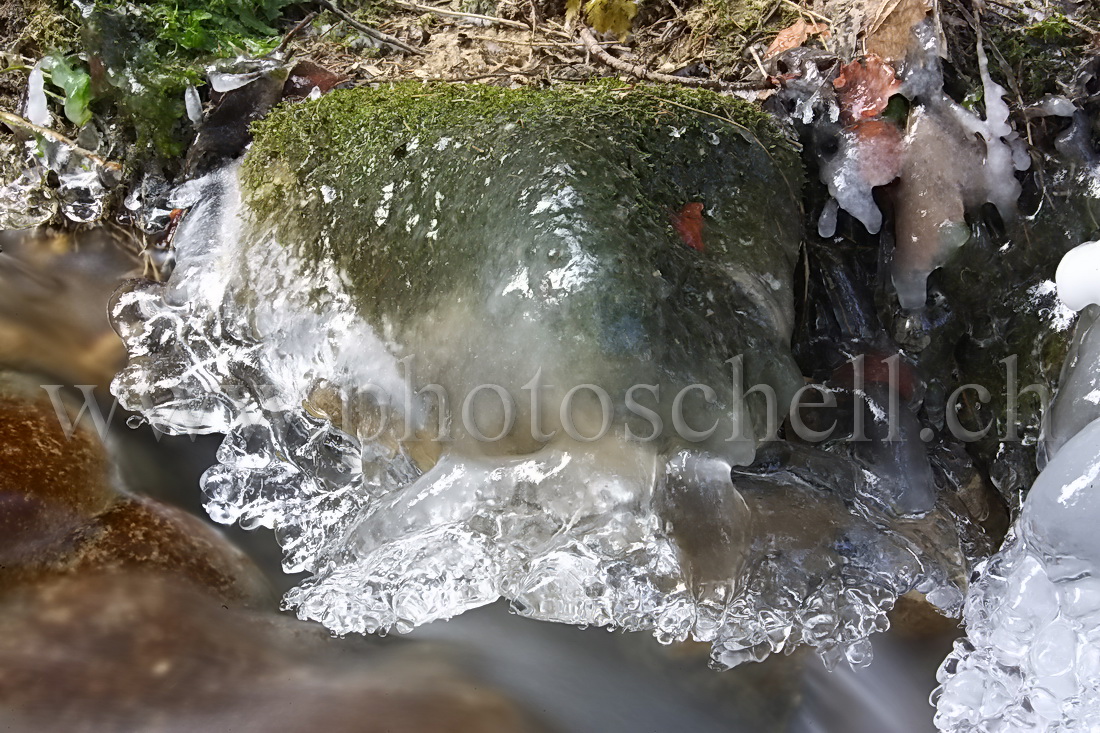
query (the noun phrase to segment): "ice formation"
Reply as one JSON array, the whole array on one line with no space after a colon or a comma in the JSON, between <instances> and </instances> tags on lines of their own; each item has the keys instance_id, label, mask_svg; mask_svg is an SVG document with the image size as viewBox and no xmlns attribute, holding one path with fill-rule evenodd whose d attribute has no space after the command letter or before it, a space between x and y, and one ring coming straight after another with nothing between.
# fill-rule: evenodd
<instances>
[{"instance_id":1,"label":"ice formation","mask_svg":"<svg viewBox=\"0 0 1100 733\"><path fill-rule=\"evenodd\" d=\"M1094 575L1100 553L1094 521L1100 508L1100 458L1095 447L1100 443L1100 422L1092 422L1059 450L1034 484L1015 528L1004 548L979 569L980 577L970 586L964 616L967 633L941 667L938 678L942 685L934 694L937 727L945 731L1000 730L1094 731L1100 718L1100 580Z\"/></svg>"},{"instance_id":2,"label":"ice formation","mask_svg":"<svg viewBox=\"0 0 1100 733\"><path fill-rule=\"evenodd\" d=\"M989 76L987 60L979 38L978 55L985 108L984 119L955 102L944 91L936 36L929 21L915 29L923 50L905 69L898 92L913 102L903 134L893 122L879 117L885 107L885 98L894 89L884 81L878 82L879 106L868 106L864 95L858 98L860 116L838 133L837 151L823 157L820 174L837 204L875 234L883 220L873 196L874 188L899 180L893 195L895 214L895 245L892 279L902 307L911 310L925 306L927 276L971 237L964 214L986 203L992 203L1006 220L1014 216L1020 187L1014 173L1030 166L1027 153L1009 122L1009 109L1003 98L1007 92ZM822 236L832 236L835 229L835 205L827 206L818 227ZM842 119L848 102L840 98ZM893 75L891 67L880 65L886 74Z\"/></svg>"},{"instance_id":3,"label":"ice formation","mask_svg":"<svg viewBox=\"0 0 1100 733\"><path fill-rule=\"evenodd\" d=\"M1085 242L1070 251L1062 258L1056 273L1057 292L1061 301L1071 309L1079 311L1091 304L1100 304L1100 241Z\"/></svg>"},{"instance_id":4,"label":"ice formation","mask_svg":"<svg viewBox=\"0 0 1100 733\"><path fill-rule=\"evenodd\" d=\"M1072 340L1062 368L1057 392L1053 400L1045 423L1040 446L1040 463L1045 464L1066 442L1094 420L1100 417L1100 338L1097 334L1100 315L1100 306L1088 305L1083 310L1076 324Z\"/></svg>"},{"instance_id":5,"label":"ice formation","mask_svg":"<svg viewBox=\"0 0 1100 733\"><path fill-rule=\"evenodd\" d=\"M923 28L924 64L908 71L902 91L918 103L911 115L905 144L907 150L896 199L896 245L892 277L901 305L908 309L922 308L925 302L925 282L931 271L944 264L952 252L967 241L969 235L963 213L988 202L994 204L1005 221L1013 218L1020 187L1014 173L1031 165L1026 150L1009 122L1009 109L1003 98L1007 92L990 78L987 59L979 35L977 53L983 88L984 120L961 106L945 94L934 37L927 25Z\"/></svg>"},{"instance_id":6,"label":"ice formation","mask_svg":"<svg viewBox=\"0 0 1100 733\"><path fill-rule=\"evenodd\" d=\"M10 115L4 116L3 123L12 128L21 142L14 146L5 145L0 152L20 162L23 169L15 180L0 182L0 228L11 229L31 228L46 223L59 208L68 220L80 224L96 222L104 216L108 193L122 180L120 167L75 144L60 134L52 133L47 126L53 122L43 85L43 63L38 62L29 76L25 113L27 120ZM99 135L90 125L82 133L94 149L99 141ZM48 177L56 176L56 185L47 185Z\"/></svg>"},{"instance_id":7,"label":"ice formation","mask_svg":"<svg viewBox=\"0 0 1100 733\"><path fill-rule=\"evenodd\" d=\"M990 730L1095 731L1100 723L1100 581L1095 570L1100 560L1100 539L1095 526L1100 510L1100 379L1097 368L1100 339L1095 324L1100 309L1090 304L1079 321L1052 411L1051 424L1042 447L1047 463L1028 494L1020 515L1002 549L979 568L968 592L964 614L967 638L959 641L938 672L941 685L932 696L937 706L936 724L943 731ZM1059 294L1070 304L1089 304L1088 284L1060 275L1059 288L1066 282L1069 292ZM1082 271L1095 267L1096 248L1088 244L1066 256Z\"/></svg>"},{"instance_id":8,"label":"ice formation","mask_svg":"<svg viewBox=\"0 0 1100 733\"><path fill-rule=\"evenodd\" d=\"M672 146L680 158L660 159L646 176L559 130L564 142L545 140L535 123L431 136L396 126L382 161L295 145L332 161L263 169L261 187L302 176L309 183L266 219L240 193L237 168L227 168L185 185L171 204L191 209L176 233L177 268L167 285L145 284L119 296L112 312L132 359L113 387L124 404L168 432L226 432L218 460L202 479L209 512L217 521L274 527L285 552L285 568L313 575L284 599L288 606L338 632L402 631L506 597L517 612L534 618L653 632L662 642L691 638L712 642L716 664L732 665L809 643L829 662L869 663L869 635L884 626L895 597L916 588L947 612L958 608L966 565L953 513L916 496L920 514L905 515L906 497L885 496L877 476L842 455L775 442L752 462L764 427L756 407L721 430L745 428L745 438L727 442L702 435L729 403L727 349L752 351L747 380L773 385L782 400L801 379L789 356L791 255L798 240L783 230L743 231L763 209L750 205L752 166L771 166L763 157L731 166L724 157L748 145L738 130L711 122L680 140L674 118L642 133L648 145ZM616 397L631 383L693 388L682 437L647 442L647 422L602 431L595 389L577 401L573 435L556 407L575 383L603 386ZM506 441L426 438L447 426L437 402L408 390L428 381L461 398L489 382L548 394L544 414L518 401L510 418L502 400L468 401L449 414L469 413L484 436L542 419ZM704 252L680 242L663 206L645 209L645 193L707 201ZM671 425L666 398L651 415ZM719 172L698 170L694 160L713 161Z\"/></svg>"}]
</instances>

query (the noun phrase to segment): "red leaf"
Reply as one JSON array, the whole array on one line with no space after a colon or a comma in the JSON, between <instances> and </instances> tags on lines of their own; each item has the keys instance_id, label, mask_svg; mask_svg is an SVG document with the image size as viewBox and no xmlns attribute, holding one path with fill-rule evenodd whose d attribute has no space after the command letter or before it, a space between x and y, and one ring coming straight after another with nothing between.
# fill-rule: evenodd
<instances>
[{"instance_id":1,"label":"red leaf","mask_svg":"<svg viewBox=\"0 0 1100 733\"><path fill-rule=\"evenodd\" d=\"M886 109L890 97L900 89L901 83L896 77L895 69L875 54L870 54L861 61L855 61L842 67L833 84L838 91L842 117L845 123L849 124L865 119L876 117Z\"/></svg>"},{"instance_id":2,"label":"red leaf","mask_svg":"<svg viewBox=\"0 0 1100 733\"><path fill-rule=\"evenodd\" d=\"M339 84L348 80L347 76L334 72L311 61L303 59L298 61L291 71L284 85L283 96L287 98L306 98L315 86L323 94L330 91Z\"/></svg>"},{"instance_id":3,"label":"red leaf","mask_svg":"<svg viewBox=\"0 0 1100 733\"><path fill-rule=\"evenodd\" d=\"M700 252L704 251L704 244L702 235L703 219L703 203L690 202L683 205L679 212L672 214L672 223L684 243L693 249Z\"/></svg>"}]
</instances>

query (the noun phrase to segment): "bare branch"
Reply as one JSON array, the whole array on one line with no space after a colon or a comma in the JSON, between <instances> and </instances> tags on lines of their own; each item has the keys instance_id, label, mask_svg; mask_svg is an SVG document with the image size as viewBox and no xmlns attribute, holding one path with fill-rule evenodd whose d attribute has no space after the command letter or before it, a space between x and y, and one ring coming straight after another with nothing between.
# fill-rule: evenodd
<instances>
[{"instance_id":1,"label":"bare branch","mask_svg":"<svg viewBox=\"0 0 1100 733\"><path fill-rule=\"evenodd\" d=\"M61 144L70 149L74 154L91 161L102 168L114 172L118 172L122 169L120 164L107 160L96 154L81 147L68 137L48 128L40 126L12 113L0 111L0 120L11 127L36 134Z\"/></svg>"},{"instance_id":2,"label":"bare branch","mask_svg":"<svg viewBox=\"0 0 1100 733\"><path fill-rule=\"evenodd\" d=\"M327 0L315 0L317 5L333 13L350 26L370 37L380 42L407 53L417 55L424 55L424 51L406 44L395 37L377 30L360 22L347 13L339 9L332 3Z\"/></svg>"}]
</instances>

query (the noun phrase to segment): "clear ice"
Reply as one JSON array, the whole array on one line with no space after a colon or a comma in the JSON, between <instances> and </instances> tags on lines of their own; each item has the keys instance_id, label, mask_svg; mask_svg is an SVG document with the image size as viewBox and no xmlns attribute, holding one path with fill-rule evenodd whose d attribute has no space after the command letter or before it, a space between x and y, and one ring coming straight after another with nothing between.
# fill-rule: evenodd
<instances>
[{"instance_id":1,"label":"clear ice","mask_svg":"<svg viewBox=\"0 0 1100 733\"><path fill-rule=\"evenodd\" d=\"M967 637L958 641L938 672L939 687L933 694L937 726L943 731L1096 731L1100 722L1100 543L1095 524L1100 511L1100 332L1095 326L1100 310L1087 291L1096 285L1068 277L1059 266L1059 294L1067 305L1085 308L1077 324L1041 447L1041 459L1047 462L1026 497L1022 510L1001 550L977 568L963 610ZM1068 253L1063 260L1087 272L1097 267L1097 249L1088 243Z\"/></svg>"},{"instance_id":2,"label":"clear ice","mask_svg":"<svg viewBox=\"0 0 1100 733\"><path fill-rule=\"evenodd\" d=\"M1060 731L1095 731L1100 719L1100 581L1094 571L1100 559L1100 540L1095 525L1100 506L1100 420L1096 420L1061 447L1032 487L1009 541L979 571L981 576L970 586L964 614L967 638L959 640L937 675L941 685L932 696L937 705L936 724L942 731L1010 731L1033 730Z\"/></svg>"},{"instance_id":3,"label":"clear ice","mask_svg":"<svg viewBox=\"0 0 1100 733\"><path fill-rule=\"evenodd\" d=\"M872 475L845 456L777 441L758 443L765 433L754 407L742 418L746 437L739 441L632 440L619 425L595 441L566 437L556 409L546 409L544 441L527 435L502 443L427 440L443 419L438 404L408 388L427 379L458 395L495 380L517 393L537 370L550 398L576 382L620 386L662 380L677 387L729 380L720 333L732 333L755 358L745 368L784 397L802 382L788 351L792 259L771 245L709 230L707 247L730 247L731 263L668 329L668 343L653 342L653 326L631 316L676 301L667 279L679 276L683 292L693 292L697 253L677 241L664 209L654 211L666 263L657 269L640 254L648 243L631 228L643 212L589 207L587 196L623 197L633 184L624 171L615 187L593 186L585 165L559 162L520 125L495 132L500 146L525 153L487 161L483 140L408 137L400 144L402 168L388 161L363 161L362 198L319 168L300 198L285 201L290 224L274 226L244 202L235 165L186 184L174 194L172 206L190 209L175 235L177 266L168 284L143 284L117 297L112 313L131 358L113 386L122 403L166 432L224 432L217 464L202 479L209 513L220 522L273 527L284 550L286 571L312 574L285 597L285 605L339 633L403 631L505 598L517 613L539 619L653 632L663 643L690 638L712 642L714 663L729 666L811 644L828 664L871 662L870 635L887 627L886 613L899 595L916 589L948 613L958 610L967 569L956 516L941 503L918 515L898 515ZM445 267L434 281L383 258L406 256L385 238L429 248ZM386 275L340 255L339 237L360 237L369 254L391 263ZM721 390L688 406L689 423L705 427L731 397ZM305 238L312 251L290 241L317 211L361 217L353 227L334 216ZM488 436L508 423L497 402L470 409ZM595 400L578 401L577 431L585 437L600 433ZM719 156L717 133L676 143L694 155ZM716 187L707 195L708 215L719 220L742 203L723 201ZM363 278L371 291L399 293L363 307ZM664 145L674 139L672 122L649 131ZM480 243L469 268L458 240ZM411 308L399 300L404 288L423 293ZM522 425L534 410L519 403ZM592 244L611 241L610 255ZM485 229L470 235L469 220Z\"/></svg>"}]
</instances>

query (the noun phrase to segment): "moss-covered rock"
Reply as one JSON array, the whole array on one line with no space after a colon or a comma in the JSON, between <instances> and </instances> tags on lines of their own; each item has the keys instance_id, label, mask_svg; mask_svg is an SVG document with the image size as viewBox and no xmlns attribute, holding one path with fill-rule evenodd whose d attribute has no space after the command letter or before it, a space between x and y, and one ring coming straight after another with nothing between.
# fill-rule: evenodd
<instances>
[{"instance_id":1,"label":"moss-covered rock","mask_svg":"<svg viewBox=\"0 0 1100 733\"><path fill-rule=\"evenodd\" d=\"M541 90L411 84L334 93L313 103L284 107L256 126L256 140L244 166L245 193L260 232L296 249L305 261L335 265L364 318L406 355L416 354L431 379L464 394L493 375L518 389L542 366L550 384L598 383L614 394L634 383L663 384L670 400L682 386L700 382L718 390L717 410L725 417L731 409L729 358L745 354L746 382L771 384L784 399L801 381L788 350L791 307L790 277L800 241L799 196L803 176L796 148L766 115L746 104L708 92L603 83ZM702 239L694 243L687 218L698 215Z\"/></svg>"}]
</instances>

